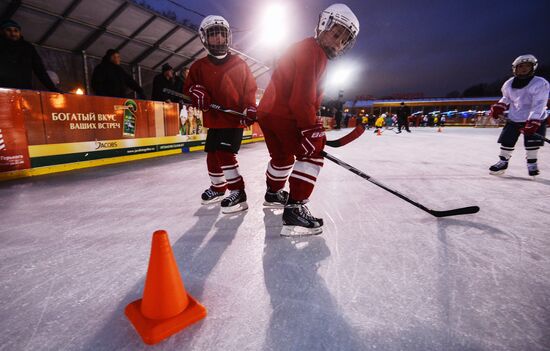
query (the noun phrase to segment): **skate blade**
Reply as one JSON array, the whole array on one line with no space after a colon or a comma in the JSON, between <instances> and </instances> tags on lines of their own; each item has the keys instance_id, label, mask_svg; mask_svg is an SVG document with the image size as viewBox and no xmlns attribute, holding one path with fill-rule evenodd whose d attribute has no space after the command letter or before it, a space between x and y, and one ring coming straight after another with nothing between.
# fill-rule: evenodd
<instances>
[{"instance_id":1,"label":"skate blade","mask_svg":"<svg viewBox=\"0 0 550 351\"><path fill-rule=\"evenodd\" d=\"M493 175L501 175L505 173L505 170L501 170L499 171L490 171L490 174Z\"/></svg>"},{"instance_id":2,"label":"skate blade","mask_svg":"<svg viewBox=\"0 0 550 351\"><path fill-rule=\"evenodd\" d=\"M298 237L318 235L322 233L322 227L312 228L308 228L299 226L283 225L282 231L281 231L280 235L284 237Z\"/></svg>"},{"instance_id":3,"label":"skate blade","mask_svg":"<svg viewBox=\"0 0 550 351\"><path fill-rule=\"evenodd\" d=\"M220 196L210 200L202 200L201 198L201 204L204 205L212 204L220 202L223 200L223 196Z\"/></svg>"},{"instance_id":4,"label":"skate blade","mask_svg":"<svg viewBox=\"0 0 550 351\"><path fill-rule=\"evenodd\" d=\"M224 214L229 214L244 211L248 209L248 206L246 202L241 202L243 203L240 203L230 207L222 207L222 208L221 212Z\"/></svg>"},{"instance_id":5,"label":"skate blade","mask_svg":"<svg viewBox=\"0 0 550 351\"><path fill-rule=\"evenodd\" d=\"M269 208L284 208L285 205L281 203L277 202L270 202L264 201L263 206Z\"/></svg>"}]
</instances>

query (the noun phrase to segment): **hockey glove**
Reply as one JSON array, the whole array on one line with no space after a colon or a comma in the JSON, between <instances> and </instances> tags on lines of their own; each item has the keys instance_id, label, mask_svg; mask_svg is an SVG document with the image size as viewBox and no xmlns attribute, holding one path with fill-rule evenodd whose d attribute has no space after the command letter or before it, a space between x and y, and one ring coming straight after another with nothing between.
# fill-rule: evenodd
<instances>
[{"instance_id":1,"label":"hockey glove","mask_svg":"<svg viewBox=\"0 0 550 351\"><path fill-rule=\"evenodd\" d=\"M240 123L242 125L248 127L252 125L257 121L256 112L256 107L252 106L247 108L246 108L243 113L245 116L242 117Z\"/></svg>"},{"instance_id":2,"label":"hockey glove","mask_svg":"<svg viewBox=\"0 0 550 351\"><path fill-rule=\"evenodd\" d=\"M209 94L204 86L197 84L190 86L189 92L192 102L192 106L200 110L204 111L208 111L211 103L211 99Z\"/></svg>"},{"instance_id":3,"label":"hockey glove","mask_svg":"<svg viewBox=\"0 0 550 351\"><path fill-rule=\"evenodd\" d=\"M297 154L301 156L314 157L320 157L320 155L323 150L326 143L326 137L324 128L321 122L311 127L304 129L300 130L300 134L301 136L299 149Z\"/></svg>"},{"instance_id":4,"label":"hockey glove","mask_svg":"<svg viewBox=\"0 0 550 351\"><path fill-rule=\"evenodd\" d=\"M528 120L525 125L525 127L521 129L521 132L526 136L530 136L537 132L537 131L541 125L541 122L537 120Z\"/></svg>"},{"instance_id":5,"label":"hockey glove","mask_svg":"<svg viewBox=\"0 0 550 351\"><path fill-rule=\"evenodd\" d=\"M497 119L503 116L504 115L504 111L507 110L508 106L506 104L499 102L497 103L492 105L490 111L490 116L495 119Z\"/></svg>"}]
</instances>

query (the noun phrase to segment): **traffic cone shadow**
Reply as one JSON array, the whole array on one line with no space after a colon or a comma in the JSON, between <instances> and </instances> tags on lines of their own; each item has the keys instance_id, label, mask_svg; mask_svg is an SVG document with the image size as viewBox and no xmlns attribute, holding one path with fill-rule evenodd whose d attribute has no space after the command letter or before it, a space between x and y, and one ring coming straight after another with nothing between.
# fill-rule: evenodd
<instances>
[{"instance_id":1,"label":"traffic cone shadow","mask_svg":"<svg viewBox=\"0 0 550 351\"><path fill-rule=\"evenodd\" d=\"M206 308L186 292L169 240L167 232L163 230L157 230L153 235L150 259L142 298L131 303L125 308L125 314L145 343L151 345L155 344L196 322L204 318L207 314Z\"/></svg>"}]
</instances>

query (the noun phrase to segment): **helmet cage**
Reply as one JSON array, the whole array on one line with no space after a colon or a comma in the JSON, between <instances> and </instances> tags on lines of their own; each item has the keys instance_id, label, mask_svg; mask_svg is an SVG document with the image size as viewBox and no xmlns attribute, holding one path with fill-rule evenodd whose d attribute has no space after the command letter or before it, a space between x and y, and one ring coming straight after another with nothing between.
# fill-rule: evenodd
<instances>
[{"instance_id":1,"label":"helmet cage","mask_svg":"<svg viewBox=\"0 0 550 351\"><path fill-rule=\"evenodd\" d=\"M359 29L359 22L353 13L346 5L340 4L334 4L325 10L320 15L315 36L316 40L321 33L331 31L336 24L340 25L346 30L347 36L343 41L344 47L337 52L323 47L330 59L339 56L343 54L354 46Z\"/></svg>"},{"instance_id":2,"label":"helmet cage","mask_svg":"<svg viewBox=\"0 0 550 351\"><path fill-rule=\"evenodd\" d=\"M232 40L232 34L228 22L223 17L217 16L208 16L201 24L199 31L199 36L203 45L210 54L214 56L222 56L228 53ZM225 39L223 43L209 43L209 37L215 37L220 36Z\"/></svg>"}]
</instances>

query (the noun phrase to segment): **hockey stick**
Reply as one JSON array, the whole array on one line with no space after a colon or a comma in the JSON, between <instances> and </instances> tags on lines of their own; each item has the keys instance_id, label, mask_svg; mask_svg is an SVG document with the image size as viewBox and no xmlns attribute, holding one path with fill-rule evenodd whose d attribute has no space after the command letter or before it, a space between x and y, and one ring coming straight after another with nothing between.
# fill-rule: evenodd
<instances>
[{"instance_id":1,"label":"hockey stick","mask_svg":"<svg viewBox=\"0 0 550 351\"><path fill-rule=\"evenodd\" d=\"M327 141L326 144L332 147L340 147L358 138L363 133L365 129L365 125L361 124L354 128L350 133L339 139ZM212 103L209 106L210 108L233 115L241 117L245 117L247 116L243 113L229 109L227 109L218 104ZM188 96L170 89L164 87L163 92L173 96L178 97L189 102L191 101L191 98Z\"/></svg>"},{"instance_id":2,"label":"hockey stick","mask_svg":"<svg viewBox=\"0 0 550 351\"><path fill-rule=\"evenodd\" d=\"M247 116L243 113L229 109L227 109L222 106L217 104L211 103L209 107L215 110L216 110L230 114L241 117L245 117ZM189 102L191 101L191 98L188 96L170 89L164 87L163 92L165 93L173 96L178 97Z\"/></svg>"},{"instance_id":3,"label":"hockey stick","mask_svg":"<svg viewBox=\"0 0 550 351\"><path fill-rule=\"evenodd\" d=\"M355 127L351 132L340 138L335 140L330 140L326 142L326 145L330 146L335 148L343 146L353 141L363 134L365 130L365 124L361 123Z\"/></svg>"},{"instance_id":4,"label":"hockey stick","mask_svg":"<svg viewBox=\"0 0 550 351\"><path fill-rule=\"evenodd\" d=\"M344 168L361 177L383 189L393 194L420 209L436 217L444 217L476 213L481 209L477 206L472 206L442 211L433 210L413 200L397 191L390 188L379 182L370 176L354 167L323 151L321 155L326 158Z\"/></svg>"},{"instance_id":5,"label":"hockey stick","mask_svg":"<svg viewBox=\"0 0 550 351\"><path fill-rule=\"evenodd\" d=\"M550 139L548 139L541 135L537 133L534 133L534 135L548 143L550 143Z\"/></svg>"}]
</instances>

